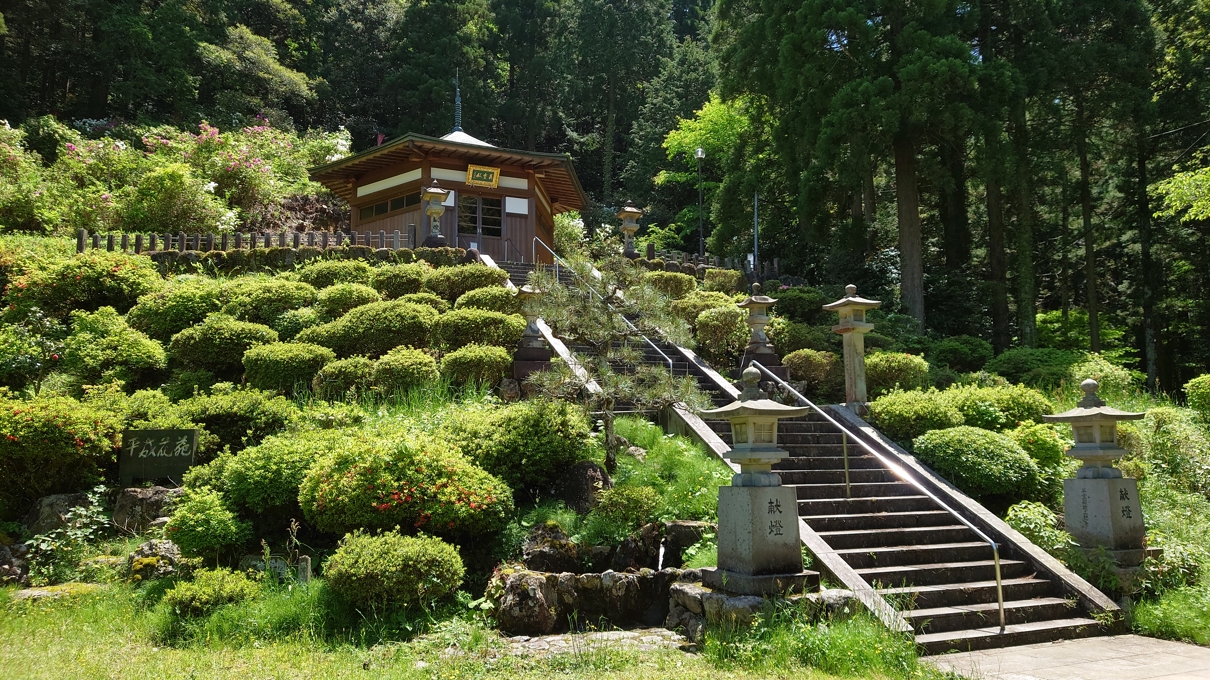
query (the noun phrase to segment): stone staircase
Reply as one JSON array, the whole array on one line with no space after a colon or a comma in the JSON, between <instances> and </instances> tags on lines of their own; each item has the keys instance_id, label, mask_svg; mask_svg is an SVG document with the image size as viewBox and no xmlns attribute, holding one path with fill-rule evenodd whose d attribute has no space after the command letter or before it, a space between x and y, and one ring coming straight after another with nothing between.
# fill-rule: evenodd
<instances>
[{"instance_id":1,"label":"stone staircase","mask_svg":"<svg viewBox=\"0 0 1210 680\"><path fill-rule=\"evenodd\" d=\"M553 270L553 265L503 261L497 261L495 266L508 272L511 281L518 288L526 284L529 273L540 267L548 271ZM565 285L571 285L573 278L572 274L561 266L558 271L558 280Z\"/></svg>"},{"instance_id":2,"label":"stone staircase","mask_svg":"<svg viewBox=\"0 0 1210 680\"><path fill-rule=\"evenodd\" d=\"M844 447L840 430L816 413L805 417L779 421L779 443L792 455L775 466L785 484L796 488L800 517L841 559L903 615L912 628L918 645L927 653L974 650L1105 634L1101 625L1082 610L1075 598L1064 597L1059 583L1037 573L1027 561L1016 558L1014 545L1001 543L1001 572L1005 603L1005 632L1000 632L992 548L933 499L898 478L874 456L865 453L852 441L848 447L851 496L846 494ZM728 444L731 440L729 421L705 421Z\"/></svg>"}]
</instances>

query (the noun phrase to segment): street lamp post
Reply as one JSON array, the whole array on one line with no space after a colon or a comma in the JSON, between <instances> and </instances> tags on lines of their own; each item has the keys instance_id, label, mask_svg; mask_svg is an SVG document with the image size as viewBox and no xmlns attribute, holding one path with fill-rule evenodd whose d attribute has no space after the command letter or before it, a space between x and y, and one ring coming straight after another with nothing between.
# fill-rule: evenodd
<instances>
[{"instance_id":1,"label":"street lamp post","mask_svg":"<svg viewBox=\"0 0 1210 680\"><path fill-rule=\"evenodd\" d=\"M703 195L701 165L705 155L703 147L696 147L695 155L697 162L697 168L699 195L698 209L699 217L699 258L704 258L705 254L704 237L703 216L702 212L703 208Z\"/></svg>"}]
</instances>

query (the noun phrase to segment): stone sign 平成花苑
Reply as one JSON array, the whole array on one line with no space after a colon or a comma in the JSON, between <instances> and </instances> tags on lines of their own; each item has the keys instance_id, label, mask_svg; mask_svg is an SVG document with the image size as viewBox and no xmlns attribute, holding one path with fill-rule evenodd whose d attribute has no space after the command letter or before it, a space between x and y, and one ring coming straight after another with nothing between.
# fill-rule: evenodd
<instances>
[{"instance_id":1,"label":"stone sign \u5e73\u6210\u82b1\u82d1","mask_svg":"<svg viewBox=\"0 0 1210 680\"><path fill-rule=\"evenodd\" d=\"M128 487L132 485L135 478L146 480L167 479L178 482L188 468L192 466L197 447L198 432L195 428L175 430L132 430L123 432L123 443L119 459L119 477L122 484Z\"/></svg>"}]
</instances>

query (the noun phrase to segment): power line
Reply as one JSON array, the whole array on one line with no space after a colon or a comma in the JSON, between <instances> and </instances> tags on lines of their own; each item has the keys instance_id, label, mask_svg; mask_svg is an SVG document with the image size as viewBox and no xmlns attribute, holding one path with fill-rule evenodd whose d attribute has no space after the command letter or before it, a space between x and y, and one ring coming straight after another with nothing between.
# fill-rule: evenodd
<instances>
[{"instance_id":1,"label":"power line","mask_svg":"<svg viewBox=\"0 0 1210 680\"><path fill-rule=\"evenodd\" d=\"M1147 139L1152 139L1182 131L1186 129L1210 122L1210 118L1202 121L1184 126L1183 127L1152 135Z\"/></svg>"}]
</instances>

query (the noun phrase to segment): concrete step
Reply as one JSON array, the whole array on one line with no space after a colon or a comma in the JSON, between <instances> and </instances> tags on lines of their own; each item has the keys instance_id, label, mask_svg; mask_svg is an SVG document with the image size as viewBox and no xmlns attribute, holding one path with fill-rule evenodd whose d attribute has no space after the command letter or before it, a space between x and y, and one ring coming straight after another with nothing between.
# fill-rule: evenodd
<instances>
[{"instance_id":1,"label":"concrete step","mask_svg":"<svg viewBox=\"0 0 1210 680\"><path fill-rule=\"evenodd\" d=\"M853 498L818 498L804 499L799 496L799 515L805 517L828 515L877 513L882 512L904 512L936 510L938 505L926 495L909 495L882 497L859 497L855 495Z\"/></svg>"},{"instance_id":2,"label":"concrete step","mask_svg":"<svg viewBox=\"0 0 1210 680\"><path fill-rule=\"evenodd\" d=\"M914 586L905 586L877 589L893 602L902 603L901 609L948 607L997 602L996 581L992 580ZM1055 585L1051 581L1033 576L1002 578L1002 586L1005 600L1022 600L1056 595Z\"/></svg>"},{"instance_id":3,"label":"concrete step","mask_svg":"<svg viewBox=\"0 0 1210 680\"><path fill-rule=\"evenodd\" d=\"M951 562L866 568L854 570L872 585L879 584L885 587L916 585L938 585L983 580L995 580L994 560L989 559L975 561ZM1001 559L1001 574L1003 579L1023 577L1031 573L1029 565L1023 561Z\"/></svg>"},{"instance_id":4,"label":"concrete step","mask_svg":"<svg viewBox=\"0 0 1210 680\"><path fill-rule=\"evenodd\" d=\"M820 537L834 549L841 550L901 546L899 547L920 546L944 543L965 543L978 540L977 535L964 525L956 524L934 526L875 529L851 529L819 533ZM986 542L981 542L987 549L987 557L991 558L991 549ZM952 558L951 562L960 561Z\"/></svg>"},{"instance_id":5,"label":"concrete step","mask_svg":"<svg viewBox=\"0 0 1210 680\"><path fill-rule=\"evenodd\" d=\"M999 606L997 602L910 610L902 613L918 634L927 634L999 626ZM1006 600L1004 604L1005 622L1009 625L1068 618L1079 614L1076 601L1055 597L1044 597L1024 600Z\"/></svg>"},{"instance_id":6,"label":"concrete step","mask_svg":"<svg viewBox=\"0 0 1210 680\"><path fill-rule=\"evenodd\" d=\"M845 466L845 456L820 456L797 456L783 459L772 466L775 471L843 470ZM872 456L849 456L848 463L850 470L867 469L885 470L881 462Z\"/></svg>"},{"instance_id":7,"label":"concrete step","mask_svg":"<svg viewBox=\"0 0 1210 680\"><path fill-rule=\"evenodd\" d=\"M779 424L779 437L784 434L823 433L830 433L837 434L836 427L825 421L791 421L781 420ZM726 432L730 430L730 422L725 420L705 421L717 432Z\"/></svg>"},{"instance_id":8,"label":"concrete step","mask_svg":"<svg viewBox=\"0 0 1210 680\"><path fill-rule=\"evenodd\" d=\"M911 565L937 562L941 560L957 561L962 560L976 560L990 554L990 547L984 542L959 542L955 543L939 543L924 545L901 545L867 548L856 548L835 550L852 568L866 568Z\"/></svg>"},{"instance_id":9,"label":"concrete step","mask_svg":"<svg viewBox=\"0 0 1210 680\"><path fill-rule=\"evenodd\" d=\"M904 482L881 482L877 483L853 483L849 485L851 493L846 492L846 485L842 483L824 484L805 484L793 485L799 500L820 499L843 499L848 497L857 498L879 498L889 496L898 496L913 495L915 491L914 487Z\"/></svg>"},{"instance_id":10,"label":"concrete step","mask_svg":"<svg viewBox=\"0 0 1210 680\"><path fill-rule=\"evenodd\" d=\"M804 518L808 525L817 532L823 532L862 529L882 529L946 525L952 523L954 517L944 510L928 510L911 512L886 512L826 515Z\"/></svg>"},{"instance_id":11,"label":"concrete step","mask_svg":"<svg viewBox=\"0 0 1210 680\"><path fill-rule=\"evenodd\" d=\"M809 443L807 444L781 445L788 453L791 458L800 457L838 457L842 458L847 454L851 459L865 455L859 448L851 445L846 448L840 444L827 444Z\"/></svg>"},{"instance_id":12,"label":"concrete step","mask_svg":"<svg viewBox=\"0 0 1210 680\"><path fill-rule=\"evenodd\" d=\"M780 474L783 484L789 485L800 484L838 484L843 485L845 481L845 470L840 469L789 470L781 469L775 471ZM857 483L894 482L898 480L887 470L879 468L849 468L848 479L850 484Z\"/></svg>"},{"instance_id":13,"label":"concrete step","mask_svg":"<svg viewBox=\"0 0 1210 680\"><path fill-rule=\"evenodd\" d=\"M1002 634L998 626L920 635L916 635L916 642L925 654L936 654L954 651L971 651L1087 637L1104 634L1104 628L1096 621L1089 618L1068 618L1009 625Z\"/></svg>"}]
</instances>

